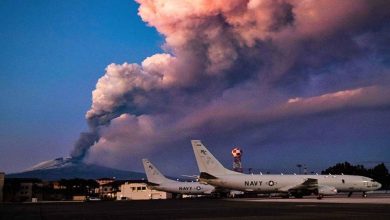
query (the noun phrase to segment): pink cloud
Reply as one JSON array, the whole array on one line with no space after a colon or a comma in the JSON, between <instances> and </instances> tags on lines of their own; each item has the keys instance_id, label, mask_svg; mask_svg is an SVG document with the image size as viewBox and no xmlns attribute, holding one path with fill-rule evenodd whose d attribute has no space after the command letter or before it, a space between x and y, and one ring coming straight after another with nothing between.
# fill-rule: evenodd
<instances>
[{"instance_id":1,"label":"pink cloud","mask_svg":"<svg viewBox=\"0 0 390 220\"><path fill-rule=\"evenodd\" d=\"M124 114L117 118L112 120L111 124L102 130L99 142L92 146L88 157L88 161L96 163L101 163L101 158L104 158L105 163L116 164L128 160L127 155L134 157L141 157L149 154L160 148L173 148L177 147L168 144L176 141L184 136L198 136L204 132L224 133L234 131L238 131L244 127L254 128L275 122L288 119L294 117L304 117L309 115L327 112L338 112L341 110L347 110L359 108L374 108L390 105L390 89L380 86L373 86L335 92L313 97L300 97L290 98L262 109L258 109L255 99L250 102L247 100L223 101L205 106L199 106L180 119L172 121L158 115L149 115L135 116Z\"/></svg>"},{"instance_id":2,"label":"pink cloud","mask_svg":"<svg viewBox=\"0 0 390 220\"><path fill-rule=\"evenodd\" d=\"M213 132L221 134L246 128L254 128L290 118L366 108L373 109L390 105L389 90L380 80L388 79L388 68L381 63L381 59L374 59L366 69L354 63L379 55L371 40L362 42L361 32L374 18L374 11L381 15L386 7L378 7L377 2L359 0L345 1L324 0L314 1L281 0L275 1L251 0L224 1L192 0L136 0L140 3L139 14L141 18L165 37L164 49L166 53L152 55L139 64L112 64L107 67L104 75L98 81L92 97L92 105L86 116L89 121L97 120L92 130L101 138L91 148L88 154L88 161L120 164L128 159L128 155L136 157L153 152L162 147L177 147L169 144L181 139ZM376 81L367 80L373 75L377 77ZM375 39L375 33L370 33L370 39ZM360 71L350 71L352 65Z\"/></svg>"}]
</instances>

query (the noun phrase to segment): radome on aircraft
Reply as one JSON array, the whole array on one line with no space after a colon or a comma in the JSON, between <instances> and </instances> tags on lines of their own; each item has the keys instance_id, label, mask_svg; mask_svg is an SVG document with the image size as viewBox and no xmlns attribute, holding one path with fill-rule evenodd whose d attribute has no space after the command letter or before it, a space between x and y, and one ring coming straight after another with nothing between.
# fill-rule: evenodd
<instances>
[{"instance_id":1,"label":"radome on aircraft","mask_svg":"<svg viewBox=\"0 0 390 220\"><path fill-rule=\"evenodd\" d=\"M160 172L150 161L146 159L142 159L143 164L148 181L149 182L150 188L158 190L172 193L176 194L199 195L208 195L212 194L215 190L214 186L208 184L197 182L181 182L173 180L167 178L162 174Z\"/></svg>"},{"instance_id":2,"label":"radome on aircraft","mask_svg":"<svg viewBox=\"0 0 390 220\"><path fill-rule=\"evenodd\" d=\"M338 192L350 192L349 197L354 192L363 192L364 198L367 191L372 191L380 188L381 184L368 177L349 175L263 175L245 174L226 169L208 150L199 140L191 140L198 167L200 171L200 180L207 183L215 186L233 190L237 190L247 192L270 193L282 193L287 196L291 195L297 198L314 193L320 199L325 195L332 195Z\"/></svg>"}]
</instances>

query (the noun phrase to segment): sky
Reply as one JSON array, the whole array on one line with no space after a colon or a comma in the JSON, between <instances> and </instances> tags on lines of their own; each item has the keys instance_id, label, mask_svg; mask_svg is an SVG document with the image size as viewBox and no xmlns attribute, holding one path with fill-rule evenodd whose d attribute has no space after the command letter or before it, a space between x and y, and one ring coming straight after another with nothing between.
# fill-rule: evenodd
<instances>
[{"instance_id":1,"label":"sky","mask_svg":"<svg viewBox=\"0 0 390 220\"><path fill-rule=\"evenodd\" d=\"M167 175L194 174L197 170L190 143L190 139L200 139L227 168L232 166L231 149L237 146L243 149L243 166L261 172L298 172L296 164L306 164L308 171L319 172L336 163L346 161L368 165L390 161L390 6L388 1L349 0L341 1L332 0L304 1L291 0L277 1L244 0L240 1L174 0L100 1L8 1L0 0L0 22L2 29L0 36L0 86L0 171L17 172L42 161L70 155L75 160L127 170L142 171L141 158L148 158Z\"/></svg>"},{"instance_id":2,"label":"sky","mask_svg":"<svg viewBox=\"0 0 390 220\"><path fill-rule=\"evenodd\" d=\"M95 86L97 79L103 75L105 67L112 62L122 63L126 61L138 62L148 55L161 51L160 46L162 39L154 29L146 26L137 14L138 5L132 1L67 1L45 0L30 1L18 0L6 1L0 0L0 24L1 28L0 37L0 64L1 68L0 81L0 171L13 172L22 170L41 161L52 159L69 155L80 132L87 128L84 115L91 105L91 93Z\"/></svg>"}]
</instances>

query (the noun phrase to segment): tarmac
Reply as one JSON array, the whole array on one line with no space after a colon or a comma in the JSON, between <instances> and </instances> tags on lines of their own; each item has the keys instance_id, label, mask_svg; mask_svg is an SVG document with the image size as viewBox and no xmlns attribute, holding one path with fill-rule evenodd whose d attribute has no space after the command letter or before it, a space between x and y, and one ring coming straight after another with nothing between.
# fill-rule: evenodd
<instances>
[{"instance_id":1,"label":"tarmac","mask_svg":"<svg viewBox=\"0 0 390 220\"><path fill-rule=\"evenodd\" d=\"M299 199L262 198L214 199L205 198L193 199L156 200L138 201L113 201L107 202L103 201L91 202L54 202L22 203L0 203L0 220L7 220L73 220L93 220L151 219L284 219L386 219L390 219L390 195L377 195L366 198L357 195L350 198L341 196L331 197L326 197L322 200L318 200L314 197Z\"/></svg>"},{"instance_id":2,"label":"tarmac","mask_svg":"<svg viewBox=\"0 0 390 220\"><path fill-rule=\"evenodd\" d=\"M355 204L386 204L390 205L390 194L371 194L364 198L360 195L354 195L351 197L347 197L347 195L340 194L342 195L329 196L319 200L314 196L307 196L303 198L299 199L293 198L289 198L287 199L278 197L272 198L261 198L239 199L234 200L236 201L259 202L272 202L295 203L332 203Z\"/></svg>"}]
</instances>

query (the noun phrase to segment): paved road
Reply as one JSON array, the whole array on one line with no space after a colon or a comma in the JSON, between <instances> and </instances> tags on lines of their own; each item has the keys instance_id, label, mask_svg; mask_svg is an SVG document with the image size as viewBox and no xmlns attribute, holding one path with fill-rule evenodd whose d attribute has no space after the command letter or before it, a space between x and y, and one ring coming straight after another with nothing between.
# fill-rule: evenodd
<instances>
[{"instance_id":1,"label":"paved road","mask_svg":"<svg viewBox=\"0 0 390 220\"><path fill-rule=\"evenodd\" d=\"M134 219L240 219L344 219L390 219L390 204L347 204L343 203L337 204L332 203L282 202L253 202L241 200L194 199L184 199L180 200L129 201L107 202L58 203L18 204L0 204L0 220L52 220L68 220L72 219L89 220L111 220Z\"/></svg>"}]
</instances>

